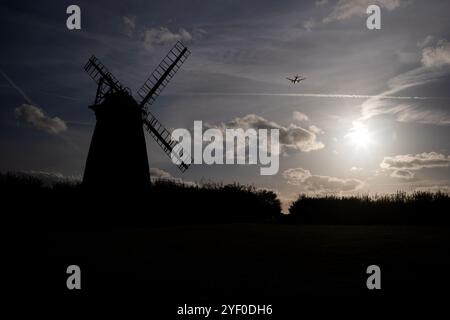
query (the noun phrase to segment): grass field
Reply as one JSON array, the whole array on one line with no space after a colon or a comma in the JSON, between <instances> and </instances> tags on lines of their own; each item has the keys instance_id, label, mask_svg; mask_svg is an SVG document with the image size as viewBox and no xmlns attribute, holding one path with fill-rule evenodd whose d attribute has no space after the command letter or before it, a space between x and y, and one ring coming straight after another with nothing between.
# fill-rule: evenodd
<instances>
[{"instance_id":1,"label":"grass field","mask_svg":"<svg viewBox=\"0 0 450 320\"><path fill-rule=\"evenodd\" d=\"M449 249L450 239L448 227L382 226L328 226L268 224L228 224L224 225L206 225L172 226L136 229L114 229L83 232L54 232L49 238L47 254L51 261L58 261L62 265L70 263L79 263L85 275L83 285L88 298L95 299L99 296L132 297L134 301L145 304L170 301L174 303L224 301L240 300L242 304L257 301L269 302L284 300L324 299L369 298L375 295L387 299L441 297L441 290L445 290L449 283L446 275L450 269ZM376 292L366 289L366 267L372 264L380 266L382 274L382 290Z\"/></svg>"}]
</instances>

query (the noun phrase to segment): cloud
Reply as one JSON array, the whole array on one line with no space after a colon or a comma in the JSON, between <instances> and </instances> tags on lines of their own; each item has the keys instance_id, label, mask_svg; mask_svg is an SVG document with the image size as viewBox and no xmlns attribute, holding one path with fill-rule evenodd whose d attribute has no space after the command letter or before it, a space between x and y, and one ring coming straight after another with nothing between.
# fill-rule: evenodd
<instances>
[{"instance_id":1,"label":"cloud","mask_svg":"<svg viewBox=\"0 0 450 320\"><path fill-rule=\"evenodd\" d=\"M144 31L144 46L149 50L153 49L154 46L159 46L171 44L174 44L176 41L189 42L193 40L193 35L186 30L182 28L179 29L178 32L171 32L168 28L164 27L158 28L149 28Z\"/></svg>"},{"instance_id":2,"label":"cloud","mask_svg":"<svg viewBox=\"0 0 450 320\"><path fill-rule=\"evenodd\" d=\"M6 79L10 86L18 92L28 104L23 104L15 109L15 115L19 120L31 125L36 128L47 132L53 134L57 134L67 130L66 123L61 119L57 117L51 118L45 115L44 111L40 108L34 105L34 103L20 87L13 82L11 78L0 69L0 74Z\"/></svg>"},{"instance_id":3,"label":"cloud","mask_svg":"<svg viewBox=\"0 0 450 320\"><path fill-rule=\"evenodd\" d=\"M317 25L316 21L312 18L311 18L307 20L303 23L304 28L309 31L310 31Z\"/></svg>"},{"instance_id":4,"label":"cloud","mask_svg":"<svg viewBox=\"0 0 450 320\"><path fill-rule=\"evenodd\" d=\"M240 128L244 130L250 129L279 129L280 148L282 153L293 150L308 152L324 148L324 144L317 140L317 133L294 124L291 124L286 127L273 122L255 114L249 114L243 117L238 117L228 122L213 126L211 125L207 125L205 126L218 128L222 130L228 129L235 129Z\"/></svg>"},{"instance_id":5,"label":"cloud","mask_svg":"<svg viewBox=\"0 0 450 320\"><path fill-rule=\"evenodd\" d=\"M37 129L42 130L48 133L53 134L58 134L67 130L66 124L63 120L58 117L52 117L47 116L41 108L32 105L26 104L22 104L22 106L16 108L15 111L16 116L19 120L24 122L32 126Z\"/></svg>"},{"instance_id":6,"label":"cloud","mask_svg":"<svg viewBox=\"0 0 450 320\"><path fill-rule=\"evenodd\" d=\"M409 154L384 157L384 158L380 164L380 167L384 170L419 170L425 168L447 167L450 166L450 156L446 156L442 154L434 152L426 152L414 155Z\"/></svg>"},{"instance_id":7,"label":"cloud","mask_svg":"<svg viewBox=\"0 0 450 320\"><path fill-rule=\"evenodd\" d=\"M130 37L132 37L134 34L136 28L137 22L137 17L135 16L125 16L122 18L123 26L123 30L126 35Z\"/></svg>"},{"instance_id":8,"label":"cloud","mask_svg":"<svg viewBox=\"0 0 450 320\"><path fill-rule=\"evenodd\" d=\"M319 0L315 2L315 6L324 6L324 5L328 4L328 0Z\"/></svg>"},{"instance_id":9,"label":"cloud","mask_svg":"<svg viewBox=\"0 0 450 320\"><path fill-rule=\"evenodd\" d=\"M283 177L288 180L288 183L294 185L298 185L306 179L310 177L311 177L311 175L310 171L302 168L290 168L292 169L288 169L283 172Z\"/></svg>"},{"instance_id":10,"label":"cloud","mask_svg":"<svg viewBox=\"0 0 450 320\"><path fill-rule=\"evenodd\" d=\"M402 104L395 107L390 112L396 116L396 120L400 122L410 122L426 124L443 125L450 125L450 115L444 112L431 110L424 110L416 106Z\"/></svg>"},{"instance_id":11,"label":"cloud","mask_svg":"<svg viewBox=\"0 0 450 320\"><path fill-rule=\"evenodd\" d=\"M354 192L360 189L364 186L364 182L357 179L345 179L329 176L313 175L309 170L301 168L292 168L284 171L283 176L289 184L301 187L304 191L319 194L325 194L348 193Z\"/></svg>"},{"instance_id":12,"label":"cloud","mask_svg":"<svg viewBox=\"0 0 450 320\"><path fill-rule=\"evenodd\" d=\"M367 120L373 117L384 115L393 115L395 120L399 122L410 123L417 123L435 125L450 125L450 114L446 112L442 111L427 109L417 105L411 104L400 104L396 105L379 98L372 98L374 99L369 99L364 102L361 107L361 121Z\"/></svg>"},{"instance_id":13,"label":"cloud","mask_svg":"<svg viewBox=\"0 0 450 320\"><path fill-rule=\"evenodd\" d=\"M152 181L157 180L164 180L181 183L182 181L182 179L173 177L171 174L161 169L157 168L150 168L150 176Z\"/></svg>"},{"instance_id":14,"label":"cloud","mask_svg":"<svg viewBox=\"0 0 450 320\"><path fill-rule=\"evenodd\" d=\"M342 21L357 16L361 17L366 15L366 10L368 6L373 5L377 5L386 10L391 11L400 7L402 2L399 0L339 0L332 8L331 12L321 21L325 24L330 23L336 21Z\"/></svg>"},{"instance_id":15,"label":"cloud","mask_svg":"<svg viewBox=\"0 0 450 320\"><path fill-rule=\"evenodd\" d=\"M131 38L136 38L142 41L146 49L150 51L154 49L156 46L173 45L175 42L180 41L187 43L202 37L206 34L205 30L200 28L196 28L190 31L183 28L179 28L178 31L173 31L163 25L158 28L146 28L148 27L138 25L136 16L122 16L122 28L124 34Z\"/></svg>"},{"instance_id":16,"label":"cloud","mask_svg":"<svg viewBox=\"0 0 450 320\"><path fill-rule=\"evenodd\" d=\"M82 179L81 176L66 176L61 173L57 172L53 172L39 171L29 170L31 171L24 171L14 172L16 175L24 177L31 177L37 179L42 182L44 187L51 187L59 183L69 183L71 184L80 183Z\"/></svg>"},{"instance_id":17,"label":"cloud","mask_svg":"<svg viewBox=\"0 0 450 320\"><path fill-rule=\"evenodd\" d=\"M405 170L401 169L403 170L395 170L391 172L390 177L402 179L410 180L414 178L415 176L414 172L413 172L409 170Z\"/></svg>"},{"instance_id":18,"label":"cloud","mask_svg":"<svg viewBox=\"0 0 450 320\"><path fill-rule=\"evenodd\" d=\"M418 41L417 44L418 47L423 48L429 45L435 40L434 36L430 35L429 35L425 37L423 41Z\"/></svg>"},{"instance_id":19,"label":"cloud","mask_svg":"<svg viewBox=\"0 0 450 320\"><path fill-rule=\"evenodd\" d=\"M172 176L170 173L158 168L150 168L150 174L151 180L152 182L157 181L168 181L180 184L191 185L196 185L196 183L191 181L184 181L183 179Z\"/></svg>"},{"instance_id":20,"label":"cloud","mask_svg":"<svg viewBox=\"0 0 450 320\"><path fill-rule=\"evenodd\" d=\"M294 111L293 114L293 118L298 121L300 122L307 121L309 120L308 116L300 112L296 111Z\"/></svg>"},{"instance_id":21,"label":"cloud","mask_svg":"<svg viewBox=\"0 0 450 320\"><path fill-rule=\"evenodd\" d=\"M412 97L411 103L396 104L383 98L383 96L397 94L401 91L411 88L429 84L444 79L450 75L450 43L445 40L439 40L435 46L430 46L422 49L422 53L421 66L396 76L388 81L388 85L389 89L378 96L367 99L361 106L361 120L366 120L376 116L389 114L394 116L396 121L440 125L450 125L450 115L448 112L425 109L413 103L414 100L427 100L431 97Z\"/></svg>"},{"instance_id":22,"label":"cloud","mask_svg":"<svg viewBox=\"0 0 450 320\"><path fill-rule=\"evenodd\" d=\"M350 171L353 172L360 172L364 170L363 168L353 166L353 167L350 168Z\"/></svg>"},{"instance_id":23,"label":"cloud","mask_svg":"<svg viewBox=\"0 0 450 320\"><path fill-rule=\"evenodd\" d=\"M450 42L443 40L439 40L435 47L427 47L423 49L422 53L422 57L421 61L424 66L429 67L439 67L450 64Z\"/></svg>"},{"instance_id":24,"label":"cloud","mask_svg":"<svg viewBox=\"0 0 450 320\"><path fill-rule=\"evenodd\" d=\"M320 128L314 125L310 125L312 126L309 126L308 130L309 128L309 132L310 131L316 134L324 134L325 132Z\"/></svg>"}]
</instances>

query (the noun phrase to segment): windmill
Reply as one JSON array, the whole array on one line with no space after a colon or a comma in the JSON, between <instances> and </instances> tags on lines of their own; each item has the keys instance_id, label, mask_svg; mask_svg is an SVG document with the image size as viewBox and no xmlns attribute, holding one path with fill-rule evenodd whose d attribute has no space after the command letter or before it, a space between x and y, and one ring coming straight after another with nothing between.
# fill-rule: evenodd
<instances>
[{"instance_id":1,"label":"windmill","mask_svg":"<svg viewBox=\"0 0 450 320\"><path fill-rule=\"evenodd\" d=\"M144 129L149 133L168 156L175 156L175 163L181 172L185 172L191 162L190 155L182 149L178 142L171 139L171 134L148 109L154 102L187 58L190 52L181 42L177 42L137 92L137 98L133 97L129 88L124 87L94 55L90 58L84 68L89 75L97 84L97 90L94 104L89 107L96 113L96 124L92 138L86 163L83 179L83 185L90 188L129 190L144 189L150 185L150 175L144 133Z\"/></svg>"}]
</instances>

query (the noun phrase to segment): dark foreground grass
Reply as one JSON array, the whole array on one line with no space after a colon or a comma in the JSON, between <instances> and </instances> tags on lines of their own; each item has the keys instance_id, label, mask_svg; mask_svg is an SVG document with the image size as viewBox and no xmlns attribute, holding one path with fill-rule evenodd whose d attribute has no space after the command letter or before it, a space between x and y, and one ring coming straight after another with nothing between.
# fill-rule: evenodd
<instances>
[{"instance_id":1,"label":"dark foreground grass","mask_svg":"<svg viewBox=\"0 0 450 320\"><path fill-rule=\"evenodd\" d=\"M318 314L327 311L336 315L347 314L363 305L367 305L371 313L377 310L392 311L385 309L387 305L401 306L410 312L416 307L428 306L430 302L440 305L448 296L447 289L450 282L447 276L450 265L449 255L450 239L448 228L441 227L393 226L321 226L254 224L223 224L219 225L200 225L168 226L128 230L122 229L81 232L55 232L49 239L46 249L47 258L51 263L55 288L65 279L65 274L61 271L66 264L78 262L85 273L86 278L83 296L62 290L62 298L71 300L78 296L80 303L92 302L105 302L110 309L112 300L119 306L129 302L135 308L143 308L149 312L159 312L175 319L175 306L184 304L263 303L275 305L278 314L289 312L292 316L303 317L306 311L311 309ZM366 286L366 268L373 264L380 266L382 273L382 291L369 291ZM340 305L340 310L328 309L336 304ZM60 277L54 277L60 268Z\"/></svg>"}]
</instances>

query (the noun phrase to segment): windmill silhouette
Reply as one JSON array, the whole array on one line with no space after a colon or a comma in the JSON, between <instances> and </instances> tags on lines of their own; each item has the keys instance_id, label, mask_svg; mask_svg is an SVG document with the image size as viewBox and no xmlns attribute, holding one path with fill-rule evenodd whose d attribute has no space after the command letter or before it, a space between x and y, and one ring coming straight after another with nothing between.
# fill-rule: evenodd
<instances>
[{"instance_id":1,"label":"windmill silhouette","mask_svg":"<svg viewBox=\"0 0 450 320\"><path fill-rule=\"evenodd\" d=\"M160 94L190 54L190 52L181 42L177 42L137 92L137 99L133 97L129 88L124 87L94 55L90 58L84 68L89 75L98 85L94 104L89 107L94 110L97 119L88 154L83 179L83 185L88 188L97 188L129 191L138 189L142 190L150 186L150 175L143 127L152 136L168 156L175 155L175 164L182 172L186 171L191 162L190 154L182 149L178 142L171 139L171 134L148 109Z\"/></svg>"}]
</instances>

